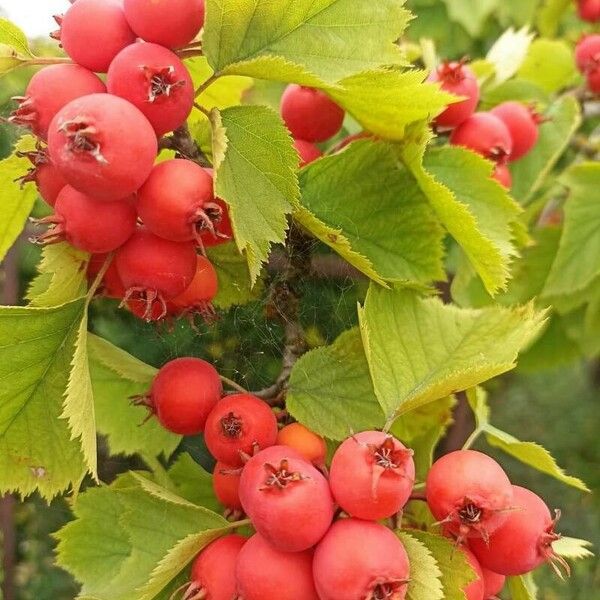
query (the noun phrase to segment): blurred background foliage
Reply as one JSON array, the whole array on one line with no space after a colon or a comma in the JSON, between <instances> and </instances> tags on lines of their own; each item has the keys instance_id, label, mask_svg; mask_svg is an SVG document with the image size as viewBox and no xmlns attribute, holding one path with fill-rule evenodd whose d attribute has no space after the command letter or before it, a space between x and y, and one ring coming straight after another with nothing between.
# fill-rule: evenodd
<instances>
[{"instance_id":1,"label":"blurred background foliage","mask_svg":"<svg viewBox=\"0 0 600 600\"><path fill-rule=\"evenodd\" d=\"M503 456L499 458L518 484L526 484L548 499L549 505L563 508L562 530L569 535L588 538L600 549L600 442L598 434L600 423L600 363L580 359L580 354L569 347L564 335L545 336L517 370L493 382L489 390L495 425L525 440L534 440L545 446L568 472L584 479L596 494L584 495ZM105 299L95 302L91 314L91 329L155 367L176 356L197 355L214 362L218 369L249 389L259 389L272 382L279 371L281 350L280 326L266 319L262 301L230 310L215 326L194 332L187 324L178 323L172 331L144 324ZM505 28L532 25L548 37L561 37L572 45L582 33L583 24L576 19L572 0L408 0L408 6L417 17L409 29L409 40L419 43L422 37L434 40L439 56L454 58L467 57L482 58ZM77 586L67 574L53 566L53 533L71 517L66 499L57 499L48 506L35 496L15 505L16 543L16 599L21 600L70 600L77 595ZM362 298L367 288L363 282L344 277L330 280L323 279L304 281L302 319L313 347L333 340L339 333L356 322L356 302ZM536 577L543 600L600 600L600 564L595 559L577 563L570 582L559 582L548 569L542 569ZM22 238L7 259L17 266L20 301L39 259L39 250ZM31 73L21 69L3 77L0 89L0 115L7 116L11 109L10 97L21 94ZM133 458L107 456L101 459L101 477L108 482L123 470L141 465ZM0 124L0 158L8 154L18 133L15 129ZM54 43L36 39L32 44L37 54L55 53ZM278 89L256 89L255 98L276 101ZM482 445L485 452L494 452Z\"/></svg>"}]
</instances>

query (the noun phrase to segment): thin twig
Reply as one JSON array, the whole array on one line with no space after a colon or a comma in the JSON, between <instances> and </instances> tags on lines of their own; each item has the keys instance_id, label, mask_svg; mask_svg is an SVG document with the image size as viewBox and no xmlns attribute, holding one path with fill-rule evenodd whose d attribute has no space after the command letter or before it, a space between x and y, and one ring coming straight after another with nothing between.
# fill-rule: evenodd
<instances>
[{"instance_id":1,"label":"thin twig","mask_svg":"<svg viewBox=\"0 0 600 600\"><path fill-rule=\"evenodd\" d=\"M201 95L206 89L216 81L219 77L217 74L213 74L204 82L196 89L195 96L197 97Z\"/></svg>"},{"instance_id":2,"label":"thin twig","mask_svg":"<svg viewBox=\"0 0 600 600\"><path fill-rule=\"evenodd\" d=\"M220 378L222 382L231 388L241 393L243 393L247 394L249 392L244 388L231 379L222 375L219 375Z\"/></svg>"},{"instance_id":3,"label":"thin twig","mask_svg":"<svg viewBox=\"0 0 600 600\"><path fill-rule=\"evenodd\" d=\"M159 148L174 150L178 157L184 158L193 161L203 167L211 167L212 165L206 156L201 150L198 145L192 137L187 124L185 124L175 130L171 136L161 138L159 142Z\"/></svg>"}]
</instances>

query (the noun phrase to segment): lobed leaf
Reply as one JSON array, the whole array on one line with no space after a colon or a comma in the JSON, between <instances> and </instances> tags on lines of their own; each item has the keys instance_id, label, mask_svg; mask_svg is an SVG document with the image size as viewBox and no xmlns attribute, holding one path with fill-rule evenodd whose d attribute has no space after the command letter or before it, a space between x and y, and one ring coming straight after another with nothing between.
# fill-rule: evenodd
<instances>
[{"instance_id":1,"label":"lobed leaf","mask_svg":"<svg viewBox=\"0 0 600 600\"><path fill-rule=\"evenodd\" d=\"M207 472L196 462L191 457L188 453L183 453L178 456L176 461L169 469L168 473L178 495L198 506L202 506L216 512L220 512L222 508L215 496L212 481L212 474Z\"/></svg>"},{"instance_id":2,"label":"lobed leaf","mask_svg":"<svg viewBox=\"0 0 600 600\"><path fill-rule=\"evenodd\" d=\"M576 76L576 71L571 48L564 40L550 40L541 38L533 41L526 57L518 73L519 77L535 83L548 92L553 93L569 86Z\"/></svg>"},{"instance_id":3,"label":"lobed leaf","mask_svg":"<svg viewBox=\"0 0 600 600\"><path fill-rule=\"evenodd\" d=\"M359 333L356 328L342 333L332 345L312 350L300 358L295 364L290 378L286 406L288 411L300 422L312 430L332 440L342 440L355 431L382 428L384 418L374 393Z\"/></svg>"},{"instance_id":4,"label":"lobed leaf","mask_svg":"<svg viewBox=\"0 0 600 600\"><path fill-rule=\"evenodd\" d=\"M366 354L376 395L387 417L391 419L458 391L463 390L514 368L517 354L539 330L544 320L544 313L535 313L531 305L509 309L497 307L474 310L445 305L437 298L422 298L412 290L387 290L371 285L364 306L359 309L359 320Z\"/></svg>"},{"instance_id":5,"label":"lobed leaf","mask_svg":"<svg viewBox=\"0 0 600 600\"><path fill-rule=\"evenodd\" d=\"M442 573L438 566L437 562L430 551L424 543L413 536L411 531L397 531L398 536L401 540L409 558L410 568L410 579L408 586L406 597L409 600L444 600L443 586L441 580Z\"/></svg>"},{"instance_id":6,"label":"lobed leaf","mask_svg":"<svg viewBox=\"0 0 600 600\"><path fill-rule=\"evenodd\" d=\"M594 553L589 549L592 547L592 543L586 540L568 537L563 536L552 544L552 549L559 555L565 558L574 559L583 559L593 557Z\"/></svg>"},{"instance_id":7,"label":"lobed leaf","mask_svg":"<svg viewBox=\"0 0 600 600\"><path fill-rule=\"evenodd\" d=\"M24 32L12 22L5 18L0 18L0 44L8 46L16 51L22 61L33 57L33 53L31 52L27 38Z\"/></svg>"}]
</instances>

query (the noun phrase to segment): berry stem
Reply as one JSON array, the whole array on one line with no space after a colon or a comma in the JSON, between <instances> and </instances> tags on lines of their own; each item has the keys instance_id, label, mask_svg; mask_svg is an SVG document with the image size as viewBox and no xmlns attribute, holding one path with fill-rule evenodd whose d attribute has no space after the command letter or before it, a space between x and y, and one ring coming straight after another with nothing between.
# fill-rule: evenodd
<instances>
[{"instance_id":1,"label":"berry stem","mask_svg":"<svg viewBox=\"0 0 600 600\"><path fill-rule=\"evenodd\" d=\"M196 89L195 96L197 97L201 95L206 89L216 81L219 77L220 76L215 73L212 75Z\"/></svg>"},{"instance_id":2,"label":"berry stem","mask_svg":"<svg viewBox=\"0 0 600 600\"><path fill-rule=\"evenodd\" d=\"M52 65L57 64L75 64L70 58L66 57L34 57L25 61L24 61L22 66Z\"/></svg>"},{"instance_id":3,"label":"berry stem","mask_svg":"<svg viewBox=\"0 0 600 600\"><path fill-rule=\"evenodd\" d=\"M479 437L483 431L482 429L478 427L472 433L463 445L462 450L469 450Z\"/></svg>"},{"instance_id":4,"label":"berry stem","mask_svg":"<svg viewBox=\"0 0 600 600\"><path fill-rule=\"evenodd\" d=\"M233 380L229 378L222 375L219 375L220 378L222 382L231 388L241 393L247 394L248 392L247 390Z\"/></svg>"},{"instance_id":5,"label":"berry stem","mask_svg":"<svg viewBox=\"0 0 600 600\"><path fill-rule=\"evenodd\" d=\"M184 158L192 161L203 167L212 167L210 162L192 137L188 125L184 124L173 132L172 136L163 137L159 142L159 149L167 149L174 150L177 154L177 158Z\"/></svg>"},{"instance_id":6,"label":"berry stem","mask_svg":"<svg viewBox=\"0 0 600 600\"><path fill-rule=\"evenodd\" d=\"M106 273L114 257L114 252L109 253L94 280L88 290L86 297L86 306L88 306L94 296Z\"/></svg>"}]
</instances>

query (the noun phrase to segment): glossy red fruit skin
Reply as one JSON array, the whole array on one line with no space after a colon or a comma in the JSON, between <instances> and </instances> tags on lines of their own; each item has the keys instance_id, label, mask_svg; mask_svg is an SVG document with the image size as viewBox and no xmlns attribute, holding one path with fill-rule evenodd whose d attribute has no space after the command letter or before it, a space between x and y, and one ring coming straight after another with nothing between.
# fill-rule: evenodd
<instances>
[{"instance_id":1,"label":"glossy red fruit skin","mask_svg":"<svg viewBox=\"0 0 600 600\"><path fill-rule=\"evenodd\" d=\"M174 433L182 435L195 435L202 432L208 415L220 399L223 391L219 374L211 364L201 359L189 357L184 357L167 362L158 372L153 382L151 390L151 403L162 426Z\"/></svg>"},{"instance_id":2,"label":"glossy red fruit skin","mask_svg":"<svg viewBox=\"0 0 600 600\"><path fill-rule=\"evenodd\" d=\"M482 540L471 539L468 544L482 566L500 575L513 576L525 574L553 558L551 543L559 537L553 533L554 523L551 513L544 501L531 491L519 486L513 486L512 510L508 513L503 524L490 535L489 546Z\"/></svg>"},{"instance_id":3,"label":"glossy red fruit skin","mask_svg":"<svg viewBox=\"0 0 600 600\"><path fill-rule=\"evenodd\" d=\"M429 507L437 521L444 522L447 531L460 538L486 537L498 529L508 518L508 511L513 505L513 496L512 487L506 474L498 463L486 455L472 450L459 450L443 456L432 465L426 480L426 496Z\"/></svg>"},{"instance_id":4,"label":"glossy red fruit skin","mask_svg":"<svg viewBox=\"0 0 600 600\"><path fill-rule=\"evenodd\" d=\"M174 241L188 241L197 240L209 221L205 210L213 198L212 178L203 168L188 160L182 159L172 159L156 165L139 192L137 200L138 214L147 228L160 237Z\"/></svg>"},{"instance_id":5,"label":"glossy red fruit skin","mask_svg":"<svg viewBox=\"0 0 600 600\"><path fill-rule=\"evenodd\" d=\"M191 577L194 588L197 592L204 591L208 600L231 600L235 597L236 589L236 579L235 574L238 557L247 540L242 536L235 534L230 534L216 540L203 549L193 563Z\"/></svg>"},{"instance_id":6,"label":"glossy red fruit skin","mask_svg":"<svg viewBox=\"0 0 600 600\"><path fill-rule=\"evenodd\" d=\"M61 190L68 184L58 169L50 163L44 163L38 167L35 177L36 184L39 194L44 201L51 206L54 206Z\"/></svg>"},{"instance_id":7,"label":"glossy red fruit skin","mask_svg":"<svg viewBox=\"0 0 600 600\"><path fill-rule=\"evenodd\" d=\"M219 461L217 461L213 471L212 484L215 495L221 504L230 510L237 511L241 511L242 507L239 495L239 489L241 473L239 468Z\"/></svg>"},{"instance_id":8,"label":"glossy red fruit skin","mask_svg":"<svg viewBox=\"0 0 600 600\"><path fill-rule=\"evenodd\" d=\"M271 446L252 457L243 468L240 483L239 494L243 509L250 518L255 529L276 549L286 552L299 552L312 547L326 534L334 515L334 504L327 480L312 464L300 457L292 450L284 446Z\"/></svg>"},{"instance_id":9,"label":"glossy red fruit skin","mask_svg":"<svg viewBox=\"0 0 600 600\"><path fill-rule=\"evenodd\" d=\"M237 467L243 466L243 454L252 455L256 448L263 449L273 445L277 436L277 420L269 405L260 399L250 394L232 394L219 401L208 417L205 428L205 441L210 452L218 460Z\"/></svg>"},{"instance_id":10,"label":"glossy red fruit skin","mask_svg":"<svg viewBox=\"0 0 600 600\"><path fill-rule=\"evenodd\" d=\"M66 185L59 194L54 207L56 222L56 226L47 232L48 242L61 240L52 240L52 234L58 235L61 231L60 238L65 240L77 249L92 253L107 253L117 249L129 239L135 230L137 217L132 199L126 199L114 202L100 202Z\"/></svg>"},{"instance_id":11,"label":"glossy red fruit skin","mask_svg":"<svg viewBox=\"0 0 600 600\"><path fill-rule=\"evenodd\" d=\"M67 54L78 64L94 72L106 72L112 60L125 47L135 42L136 37L125 17L121 2L117 0L77 0L60 19L60 32L56 35Z\"/></svg>"},{"instance_id":12,"label":"glossy red fruit skin","mask_svg":"<svg viewBox=\"0 0 600 600\"><path fill-rule=\"evenodd\" d=\"M366 431L355 435L347 439L339 446L332 459L329 478L331 489L336 501L344 511L353 517L366 520L380 520L398 513L407 502L413 489L415 478L415 467L411 451L390 435L377 431Z\"/></svg>"},{"instance_id":13,"label":"glossy red fruit skin","mask_svg":"<svg viewBox=\"0 0 600 600\"><path fill-rule=\"evenodd\" d=\"M157 152L157 140L151 125L139 110L125 100L109 94L93 94L73 100L58 112L50 125L48 143L51 160L73 188L99 199L112 200L126 197L137 191L150 174Z\"/></svg>"},{"instance_id":14,"label":"glossy red fruit skin","mask_svg":"<svg viewBox=\"0 0 600 600\"><path fill-rule=\"evenodd\" d=\"M493 572L488 569L481 567L484 584L484 599L487 600L495 596L501 592L504 587L506 578L505 576Z\"/></svg>"},{"instance_id":15,"label":"glossy red fruit skin","mask_svg":"<svg viewBox=\"0 0 600 600\"><path fill-rule=\"evenodd\" d=\"M581 38L576 46L575 57L577 67L581 73L585 74L589 66L596 62L600 62L600 34L591 34Z\"/></svg>"},{"instance_id":16,"label":"glossy red fruit skin","mask_svg":"<svg viewBox=\"0 0 600 600\"><path fill-rule=\"evenodd\" d=\"M313 554L312 550L291 553L279 551L271 546L264 537L257 533L246 542L239 554L236 569L237 586L240 599L247 600L319 600L313 581L312 570L312 564Z\"/></svg>"},{"instance_id":17,"label":"glossy red fruit skin","mask_svg":"<svg viewBox=\"0 0 600 600\"><path fill-rule=\"evenodd\" d=\"M596 22L600 21L600 0L578 0L578 13L581 19L590 22Z\"/></svg>"},{"instance_id":18,"label":"glossy red fruit skin","mask_svg":"<svg viewBox=\"0 0 600 600\"><path fill-rule=\"evenodd\" d=\"M586 80L588 89L595 94L600 94L600 62L596 67L590 68L586 75Z\"/></svg>"},{"instance_id":19,"label":"glossy red fruit skin","mask_svg":"<svg viewBox=\"0 0 600 600\"><path fill-rule=\"evenodd\" d=\"M518 102L509 101L501 104L492 109L491 113L499 118L503 121L510 133L513 145L510 160L514 161L518 160L527 154L533 149L537 142L539 137L539 117L535 111L528 107Z\"/></svg>"},{"instance_id":20,"label":"glossy red fruit skin","mask_svg":"<svg viewBox=\"0 0 600 600\"><path fill-rule=\"evenodd\" d=\"M211 312L211 304L218 291L218 281L217 274L213 266L205 256L198 255L196 272L190 285L179 295L172 299L172 304L183 313L198 312L200 313Z\"/></svg>"},{"instance_id":21,"label":"glossy red fruit skin","mask_svg":"<svg viewBox=\"0 0 600 600\"><path fill-rule=\"evenodd\" d=\"M43 139L47 139L48 129L53 118L63 107L73 100L86 95L106 92L105 85L94 73L78 65L66 64L49 65L35 73L29 82L23 97L16 98L20 106L14 111L9 119L13 123L29 127L34 134Z\"/></svg>"},{"instance_id":22,"label":"glossy red fruit skin","mask_svg":"<svg viewBox=\"0 0 600 600\"><path fill-rule=\"evenodd\" d=\"M467 148L495 162L503 162L512 154L513 145L509 130L500 118L488 112L479 112L473 114L454 130L450 137L450 144Z\"/></svg>"},{"instance_id":23,"label":"glossy red fruit skin","mask_svg":"<svg viewBox=\"0 0 600 600\"><path fill-rule=\"evenodd\" d=\"M169 300L181 293L192 281L196 267L196 254L194 246L191 242L172 242L156 236L144 228L138 228L127 242L118 251L115 258L117 269L122 282L127 290L139 289L140 291L155 292L160 295L163 300Z\"/></svg>"},{"instance_id":24,"label":"glossy red fruit skin","mask_svg":"<svg viewBox=\"0 0 600 600\"><path fill-rule=\"evenodd\" d=\"M289 84L282 95L280 109L283 120L294 138L311 142L320 142L325 141L337 134L342 127L345 113L339 106L324 93L318 89Z\"/></svg>"},{"instance_id":25,"label":"glossy red fruit skin","mask_svg":"<svg viewBox=\"0 0 600 600\"><path fill-rule=\"evenodd\" d=\"M505 163L499 163L495 165L494 170L492 177L494 179L509 191L512 187L512 175L508 167Z\"/></svg>"},{"instance_id":26,"label":"glossy red fruit skin","mask_svg":"<svg viewBox=\"0 0 600 600\"><path fill-rule=\"evenodd\" d=\"M306 460L317 466L324 466L327 453L327 446L325 440L320 436L310 430L300 423L292 423L282 428L278 433L276 443L277 445L286 446L295 450Z\"/></svg>"},{"instance_id":27,"label":"glossy red fruit skin","mask_svg":"<svg viewBox=\"0 0 600 600\"><path fill-rule=\"evenodd\" d=\"M113 258L104 276L97 293L109 298L122 299L126 292L124 287L117 272L115 260ZM87 271L86 271L88 282L91 285L103 266L108 254L92 254L88 263Z\"/></svg>"},{"instance_id":28,"label":"glossy red fruit skin","mask_svg":"<svg viewBox=\"0 0 600 600\"><path fill-rule=\"evenodd\" d=\"M484 594L485 587L482 569L476 557L468 548L462 546L458 548L465 556L469 564L475 573L477 578L464 588L464 592L466 596L466 600L483 600L487 597Z\"/></svg>"},{"instance_id":29,"label":"glossy red fruit skin","mask_svg":"<svg viewBox=\"0 0 600 600\"><path fill-rule=\"evenodd\" d=\"M128 46L117 55L109 67L107 77L107 89L109 93L119 96L130 102L140 110L152 125L158 137L176 129L184 123L192 110L194 99L194 86L189 72L177 55L162 46L151 43L139 43Z\"/></svg>"},{"instance_id":30,"label":"glossy red fruit skin","mask_svg":"<svg viewBox=\"0 0 600 600\"><path fill-rule=\"evenodd\" d=\"M378 523L350 518L336 521L316 548L313 563L313 575L320 600L338 600L382 598L393 600L403 600L407 592L407 582L410 576L410 568L407 554L399 538L390 530ZM391 586L390 590L384 589L386 584Z\"/></svg>"},{"instance_id":31,"label":"glossy red fruit skin","mask_svg":"<svg viewBox=\"0 0 600 600\"><path fill-rule=\"evenodd\" d=\"M434 122L438 127L453 128L458 126L474 113L480 98L480 89L476 76L470 68L461 62L450 62L446 61L430 74L428 81L441 83L441 89L454 95L466 97L462 101L449 105L441 114L436 117Z\"/></svg>"},{"instance_id":32,"label":"glossy red fruit skin","mask_svg":"<svg viewBox=\"0 0 600 600\"><path fill-rule=\"evenodd\" d=\"M301 168L313 162L322 156L322 152L314 143L305 141L306 140L294 139L294 146L299 156L299 166Z\"/></svg>"},{"instance_id":33,"label":"glossy red fruit skin","mask_svg":"<svg viewBox=\"0 0 600 600\"><path fill-rule=\"evenodd\" d=\"M139 37L148 42L152 42L168 48L179 48L191 42L199 32L203 25L205 13L205 4L203 0L124 0L124 8L127 19L131 27Z\"/></svg>"}]
</instances>

